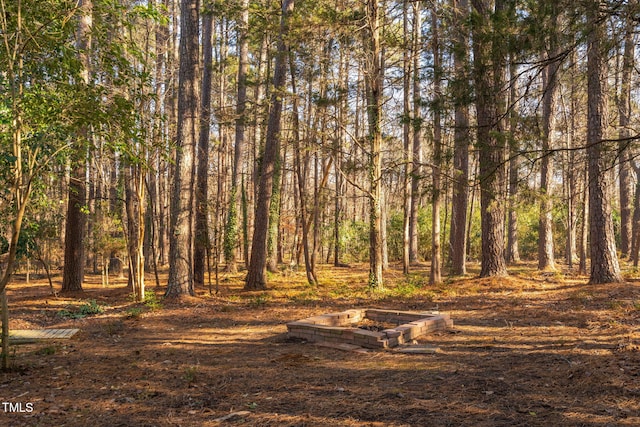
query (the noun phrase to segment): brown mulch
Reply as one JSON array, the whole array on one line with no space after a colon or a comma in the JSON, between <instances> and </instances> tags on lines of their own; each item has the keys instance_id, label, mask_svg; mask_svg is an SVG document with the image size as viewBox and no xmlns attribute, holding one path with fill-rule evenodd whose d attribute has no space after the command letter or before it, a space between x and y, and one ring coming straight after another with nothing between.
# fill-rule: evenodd
<instances>
[{"instance_id":1,"label":"brown mulch","mask_svg":"<svg viewBox=\"0 0 640 427\"><path fill-rule=\"evenodd\" d=\"M587 285L585 276L539 273L529 264L515 267L510 277L498 279L446 279L442 285L425 286L428 270L415 272L408 280L396 268L387 273L388 291L373 293L366 292L366 265L335 269L324 266L320 271L321 285L316 289L304 284L304 271L272 275L272 291L242 292L242 275L222 275L218 294L210 295L206 288L187 301L161 301L162 289L156 290L161 306L132 302L122 280L103 289L99 277L89 275L82 296L51 296L46 279L25 283L20 278L9 287L11 329L80 328L73 339L14 346L11 350L12 371L0 373L0 397L3 402L20 403L25 412L8 412L0 405L0 426L203 426L226 425L259 426L640 426L640 286L633 280L623 284ZM287 340L285 322L356 307L370 307L409 310L439 310L450 314L455 328L417 340L440 348L433 354L401 354L389 351L350 352ZM60 313L75 313L92 299L104 308L104 312L77 319L65 317Z\"/></svg>"}]
</instances>

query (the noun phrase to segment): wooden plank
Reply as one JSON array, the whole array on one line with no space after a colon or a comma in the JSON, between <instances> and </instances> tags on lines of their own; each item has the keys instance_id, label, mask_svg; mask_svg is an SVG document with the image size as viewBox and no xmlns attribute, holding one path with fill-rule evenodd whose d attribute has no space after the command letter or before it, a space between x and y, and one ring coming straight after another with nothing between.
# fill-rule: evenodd
<instances>
[{"instance_id":1,"label":"wooden plank","mask_svg":"<svg viewBox=\"0 0 640 427\"><path fill-rule=\"evenodd\" d=\"M69 339L79 331L79 329L39 329L35 330L10 330L9 337L10 342L21 343L33 342L43 340Z\"/></svg>"},{"instance_id":2,"label":"wooden plank","mask_svg":"<svg viewBox=\"0 0 640 427\"><path fill-rule=\"evenodd\" d=\"M72 336L80 330L77 329L61 329L60 332L60 338L62 338L67 339L72 337Z\"/></svg>"}]
</instances>

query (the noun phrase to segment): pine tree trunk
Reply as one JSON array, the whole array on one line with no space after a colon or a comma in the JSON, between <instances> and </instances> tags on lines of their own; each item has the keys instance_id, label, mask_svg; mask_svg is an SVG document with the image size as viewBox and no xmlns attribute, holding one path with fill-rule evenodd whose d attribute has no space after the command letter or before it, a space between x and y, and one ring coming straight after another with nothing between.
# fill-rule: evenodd
<instances>
[{"instance_id":1,"label":"pine tree trunk","mask_svg":"<svg viewBox=\"0 0 640 427\"><path fill-rule=\"evenodd\" d=\"M573 132L571 129L569 132L567 147L567 163L564 178L566 184L567 206L567 224L566 222L567 232L565 250L565 256L568 269L573 269L576 248L576 233L577 219L576 208L577 202L576 195L578 194L577 190L574 164L575 160L575 154L572 149L573 145Z\"/></svg>"},{"instance_id":2,"label":"pine tree trunk","mask_svg":"<svg viewBox=\"0 0 640 427\"><path fill-rule=\"evenodd\" d=\"M454 98L454 123L453 186L450 240L451 252L451 275L464 275L466 271L466 237L468 202L469 155L468 148L470 143L468 101L468 77L465 69L468 61L468 34L464 23L468 15L468 0L451 0L454 12L454 26L456 30L454 34L454 71L455 75Z\"/></svg>"},{"instance_id":3,"label":"pine tree trunk","mask_svg":"<svg viewBox=\"0 0 640 427\"><path fill-rule=\"evenodd\" d=\"M410 210L412 194L411 193L411 167L410 163L412 158L410 109L411 71L411 57L410 53L413 53L412 45L410 49L409 27L408 0L403 0L403 40L404 44L403 57L403 155L404 168L403 173L403 199L404 203L403 210L402 257L403 269L403 273L408 275L410 268L409 254L410 222L411 214Z\"/></svg>"},{"instance_id":4,"label":"pine tree trunk","mask_svg":"<svg viewBox=\"0 0 640 427\"><path fill-rule=\"evenodd\" d=\"M505 138L502 119L504 107L500 98L504 83L504 54L495 30L491 25L490 2L480 0L472 2L479 16L473 28L474 77L477 95L476 105L477 115L477 146L479 153L479 169L481 212L482 252L480 277L507 275L504 253L504 204L503 195L505 172ZM503 2L496 1L496 12L503 6Z\"/></svg>"},{"instance_id":5,"label":"pine tree trunk","mask_svg":"<svg viewBox=\"0 0 640 427\"><path fill-rule=\"evenodd\" d=\"M413 28L413 74L412 78L413 82L413 116L412 120L413 130L412 142L411 189L409 235L409 264L416 264L420 261L419 252L419 227L420 189L423 158L422 150L421 119L420 111L422 102L421 97L420 56L421 36L421 27L420 2L414 2L414 8L413 13L414 17Z\"/></svg>"},{"instance_id":6,"label":"pine tree trunk","mask_svg":"<svg viewBox=\"0 0 640 427\"><path fill-rule=\"evenodd\" d=\"M578 193L576 158L576 152L573 150L576 130L576 96L575 77L572 73L570 80L569 94L570 100L570 109L571 113L568 124L567 143L567 155L568 161L565 180L567 185L567 231L566 254L566 260L568 268L572 269L576 252L577 227L578 223L578 213L577 211L578 201L577 197ZM575 65L575 51L571 56L571 65Z\"/></svg>"},{"instance_id":7,"label":"pine tree trunk","mask_svg":"<svg viewBox=\"0 0 640 427\"><path fill-rule=\"evenodd\" d=\"M208 194L209 148L211 105L212 59L212 31L213 17L212 13L206 13L202 18L202 36L203 68L201 92L199 135L197 153L197 167L195 197L195 233L193 270L194 286L204 286L205 280L206 261L207 253L210 249L210 245L208 221Z\"/></svg>"},{"instance_id":8,"label":"pine tree trunk","mask_svg":"<svg viewBox=\"0 0 640 427\"><path fill-rule=\"evenodd\" d=\"M520 162L518 154L518 142L515 137L516 125L518 110L517 91L516 64L512 55L509 67L510 71L510 99L509 104L511 109L510 111L509 136L509 173L508 206L507 243L505 259L509 263L515 263L520 262L518 230L518 218L516 208L518 196L519 172L519 168Z\"/></svg>"},{"instance_id":9,"label":"pine tree trunk","mask_svg":"<svg viewBox=\"0 0 640 427\"><path fill-rule=\"evenodd\" d=\"M552 227L552 203L551 184L553 173L553 160L552 155L555 121L556 87L558 64L552 61L543 71L544 90L543 101L543 124L541 170L540 191L540 206L538 252L538 270L555 270L554 249Z\"/></svg>"},{"instance_id":10,"label":"pine tree trunk","mask_svg":"<svg viewBox=\"0 0 640 427\"><path fill-rule=\"evenodd\" d=\"M336 178L335 191L334 228L334 267L340 267L346 265L341 262L342 257L341 232L342 234L341 226L344 218L345 194L345 181L341 172L342 162L342 153L346 134L345 129L345 124L348 108L348 100L345 96L339 105L338 120L340 124L334 148L334 173ZM340 64L342 87L349 88L349 57L348 52L341 49L340 58Z\"/></svg>"},{"instance_id":11,"label":"pine tree trunk","mask_svg":"<svg viewBox=\"0 0 640 427\"><path fill-rule=\"evenodd\" d=\"M64 268L63 273L62 292L82 291L84 276L85 257L84 244L86 221L86 185L85 181L86 167L86 143L89 132L88 127L84 124L77 134L79 140L73 160L75 164L70 175L66 222L65 229ZM90 60L89 51L91 47L92 5L91 0L83 0L78 3L82 13L77 32L77 44L83 69L81 73L84 84L89 84L89 74Z\"/></svg>"},{"instance_id":12,"label":"pine tree trunk","mask_svg":"<svg viewBox=\"0 0 640 427\"><path fill-rule=\"evenodd\" d=\"M638 267L640 256L640 179L637 179L635 187L634 204L632 223L632 238L630 256L634 267ZM636 164L635 160L631 160L631 165L632 165L637 177L640 177L640 167Z\"/></svg>"},{"instance_id":13,"label":"pine tree trunk","mask_svg":"<svg viewBox=\"0 0 640 427\"><path fill-rule=\"evenodd\" d=\"M441 177L442 147L442 139L441 110L443 105L440 80L442 72L441 68L440 47L438 32L438 23L437 10L434 6L431 12L432 16L432 46L434 62L434 69L433 74L434 78L433 87L434 96L433 107L433 140L432 195L432 244L430 278L429 283L433 285L441 283L441 223L440 219L441 207L441 194L442 190Z\"/></svg>"},{"instance_id":14,"label":"pine tree trunk","mask_svg":"<svg viewBox=\"0 0 640 427\"><path fill-rule=\"evenodd\" d=\"M365 81L367 96L368 138L369 142L369 238L370 265L369 278L369 287L373 289L383 289L383 284L382 235L381 237L382 221L381 203L382 199L382 183L381 179L382 169L382 159L381 152L382 142L381 121L382 79L382 66L381 61L379 8L376 0L367 0L367 24L365 28L365 43L367 47L365 71Z\"/></svg>"},{"instance_id":15,"label":"pine tree trunk","mask_svg":"<svg viewBox=\"0 0 640 427\"><path fill-rule=\"evenodd\" d=\"M620 232L621 255L625 257L629 255L631 249L632 233L632 178L630 162L631 158L630 145L630 133L629 129L631 105L631 79L634 66L635 45L633 38L633 24L629 14L625 36L620 93L618 99L619 127L619 137L620 141L618 145L619 169L619 183L620 217L621 221Z\"/></svg>"},{"instance_id":16,"label":"pine tree trunk","mask_svg":"<svg viewBox=\"0 0 640 427\"><path fill-rule=\"evenodd\" d=\"M587 84L588 96L587 149L589 180L589 219L591 263L590 283L595 284L617 282L622 282L616 251L611 209L610 186L608 171L609 162L607 148L603 140L606 126L607 109L606 104L607 62L605 49L603 45L606 35L604 27L605 23L599 9L601 1L595 0L588 3L587 16L590 27L587 43Z\"/></svg>"},{"instance_id":17,"label":"pine tree trunk","mask_svg":"<svg viewBox=\"0 0 640 427\"><path fill-rule=\"evenodd\" d=\"M307 213L306 177L303 172L300 139L299 109L298 102L295 66L292 55L290 57L289 66L290 64L293 99L292 103L293 115L293 129L294 135L293 139L294 149L294 168L296 176L297 188L297 192L299 200L300 221L302 235L301 244L304 255L306 277L309 284L314 286L318 284L317 277L311 259L309 244L309 227L306 219Z\"/></svg>"},{"instance_id":18,"label":"pine tree trunk","mask_svg":"<svg viewBox=\"0 0 640 427\"><path fill-rule=\"evenodd\" d=\"M588 241L589 227L588 229L589 219L589 198L588 169L585 165L582 181L583 181L583 196L581 210L581 218L579 244L579 265L578 270L579 274L587 274Z\"/></svg>"},{"instance_id":19,"label":"pine tree trunk","mask_svg":"<svg viewBox=\"0 0 640 427\"><path fill-rule=\"evenodd\" d=\"M240 20L238 22L238 64L237 87L237 99L235 131L235 140L229 207L224 236L224 252L228 272L237 272L236 257L236 250L238 243L239 232L238 225L238 178L242 164L245 141L245 132L247 93L247 82L248 52L249 48L248 39L249 9L249 0L243 0Z\"/></svg>"},{"instance_id":20,"label":"pine tree trunk","mask_svg":"<svg viewBox=\"0 0 640 427\"><path fill-rule=\"evenodd\" d=\"M194 210L195 161L196 147L199 129L199 104L198 81L199 53L199 0L181 0L180 65L178 91L178 107L175 170L172 183L170 211L169 273L166 297L180 297L194 294L193 271L193 254Z\"/></svg>"},{"instance_id":21,"label":"pine tree trunk","mask_svg":"<svg viewBox=\"0 0 640 427\"><path fill-rule=\"evenodd\" d=\"M273 180L273 185L271 197L268 222L269 226L267 236L267 271L274 273L278 271L278 243L280 227L280 212L282 197L282 182L283 178L282 169L282 162L285 157L280 155L281 147L279 147L277 156L274 167Z\"/></svg>"},{"instance_id":22,"label":"pine tree trunk","mask_svg":"<svg viewBox=\"0 0 640 427\"><path fill-rule=\"evenodd\" d=\"M169 142L173 140L177 127L177 92L178 82L174 77L176 68L179 67L177 35L178 31L171 32L166 28L166 61L164 78L166 90L164 106L167 116L164 132L165 136L165 146L171 153ZM173 162L161 162L159 185L158 222L158 237L159 261L161 265L168 265L168 258L170 212L169 203L170 205L171 183L173 182L174 168ZM176 9L179 5L177 0L164 0L164 6L170 9L170 14L173 18L172 23L175 30L178 26L178 13Z\"/></svg>"},{"instance_id":23,"label":"pine tree trunk","mask_svg":"<svg viewBox=\"0 0 640 427\"><path fill-rule=\"evenodd\" d=\"M286 77L287 49L285 38L288 31L288 18L294 8L294 0L284 0L282 4L282 12L279 39L273 81L273 89L271 101L271 110L269 115L264 153L261 166L258 192L256 202L254 229L249 267L245 283L244 290L263 290L267 288L266 268L267 258L267 236L269 225L269 216L276 164L278 160L280 149L280 137L282 106L282 101Z\"/></svg>"},{"instance_id":24,"label":"pine tree trunk","mask_svg":"<svg viewBox=\"0 0 640 427\"><path fill-rule=\"evenodd\" d=\"M258 79L254 94L253 101L254 105L252 118L254 123L252 139L253 141L251 153L252 159L249 171L249 182L245 182L245 189L243 193L242 205L243 213L243 242L245 242L245 267L249 270L252 247L253 236L249 231L254 229L254 215L249 215L249 211L255 213L257 194L260 178L260 173L259 169L260 161L260 154L264 149L265 130L268 120L266 117L269 110L267 98L270 92L268 90L270 85L268 82L271 71L270 66L272 61L269 46L269 39L265 33L262 37L258 65L256 74Z\"/></svg>"}]
</instances>

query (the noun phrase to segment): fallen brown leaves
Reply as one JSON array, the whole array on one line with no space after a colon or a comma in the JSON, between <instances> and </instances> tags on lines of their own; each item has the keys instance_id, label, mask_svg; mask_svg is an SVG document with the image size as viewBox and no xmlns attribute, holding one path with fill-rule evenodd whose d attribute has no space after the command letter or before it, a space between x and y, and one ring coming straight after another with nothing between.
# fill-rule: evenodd
<instances>
[{"instance_id":1,"label":"fallen brown leaves","mask_svg":"<svg viewBox=\"0 0 640 427\"><path fill-rule=\"evenodd\" d=\"M207 289L199 290L198 297L180 301L161 301L162 307L133 303L120 281L104 289L97 278L90 277L82 296L51 296L46 279L28 284L21 282L10 285L11 328L81 328L72 340L21 345L12 348L13 371L0 374L1 401L33 403L33 412L11 413L0 411L0 425L55 426L204 426L223 425L272 426L407 426L472 425L477 426L640 425L640 287L635 283L591 286L584 277L560 273L539 273L526 263L513 270L511 277L495 279L455 278L435 287L424 286L427 267L406 279L394 268L387 275L388 290L372 294L366 291L366 266L320 269L321 285L315 289L305 284L304 271L271 276L271 291L247 293L242 291L242 274L223 275L219 293L210 296ZM437 308L452 315L455 329L419 339L419 343L437 346L440 351L429 354L402 354L391 352L349 352L287 340L285 322L360 306L412 310ZM75 307L92 298L106 308L102 314L69 320L58 315L61 310Z\"/></svg>"}]
</instances>

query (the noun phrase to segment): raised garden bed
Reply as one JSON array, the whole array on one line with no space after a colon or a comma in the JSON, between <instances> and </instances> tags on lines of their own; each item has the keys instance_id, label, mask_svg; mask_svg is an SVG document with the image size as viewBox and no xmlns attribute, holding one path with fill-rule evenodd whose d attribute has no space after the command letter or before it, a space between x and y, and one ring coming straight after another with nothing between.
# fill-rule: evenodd
<instances>
[{"instance_id":1,"label":"raised garden bed","mask_svg":"<svg viewBox=\"0 0 640 427\"><path fill-rule=\"evenodd\" d=\"M452 326L453 322L447 314L434 312L417 312L374 309L353 309L341 312L315 316L286 324L289 336L306 340L310 342L342 343L371 348L391 348L409 342L421 336L438 330L442 330ZM378 332L359 328L358 324L366 319L380 323L397 325L396 327L383 330Z\"/></svg>"}]
</instances>

